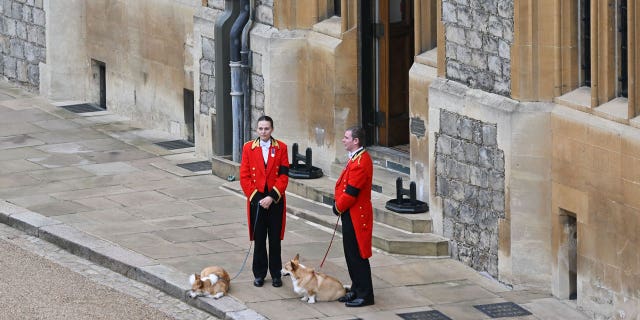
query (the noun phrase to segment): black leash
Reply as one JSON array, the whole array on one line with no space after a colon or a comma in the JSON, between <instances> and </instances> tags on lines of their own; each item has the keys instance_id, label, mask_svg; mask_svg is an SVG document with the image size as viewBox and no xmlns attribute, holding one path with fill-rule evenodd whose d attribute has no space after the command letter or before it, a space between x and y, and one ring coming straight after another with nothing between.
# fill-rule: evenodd
<instances>
[{"instance_id":1,"label":"black leash","mask_svg":"<svg viewBox=\"0 0 640 320\"><path fill-rule=\"evenodd\" d=\"M254 241L250 241L250 246L245 257L240 269L236 275L232 278L230 279L232 280L236 279L241 273L243 270L246 264L246 262L251 251L252 247ZM259 203L258 205L257 203L256 215L253 227L253 233L255 237L255 230L257 223L260 207Z\"/></svg>"}]
</instances>

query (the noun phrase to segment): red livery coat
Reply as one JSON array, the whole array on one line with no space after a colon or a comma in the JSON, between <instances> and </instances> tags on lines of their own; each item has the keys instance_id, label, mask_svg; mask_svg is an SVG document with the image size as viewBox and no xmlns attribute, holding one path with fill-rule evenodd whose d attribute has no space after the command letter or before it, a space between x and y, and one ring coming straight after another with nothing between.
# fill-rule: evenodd
<instances>
[{"instance_id":1,"label":"red livery coat","mask_svg":"<svg viewBox=\"0 0 640 320\"><path fill-rule=\"evenodd\" d=\"M288 184L288 175L289 162L286 144L279 140L271 138L271 146L269 150L267 165L265 169L263 156L259 138L244 143L240 169L240 183L243 191L247 198L247 215L250 240L253 240L253 235L250 207L250 203L253 197L259 192L263 192L266 183L269 193L267 194L273 197L275 203L283 202L282 219L282 225L280 239L283 240L286 220L286 202L285 191Z\"/></svg>"},{"instance_id":2,"label":"red livery coat","mask_svg":"<svg viewBox=\"0 0 640 320\"><path fill-rule=\"evenodd\" d=\"M335 187L335 208L341 214L349 210L355 233L361 258L366 259L372 256L372 243L373 211L371 197L373 166L370 155L363 149L351 158L337 181ZM355 189L360 190L355 197L347 191Z\"/></svg>"}]
</instances>

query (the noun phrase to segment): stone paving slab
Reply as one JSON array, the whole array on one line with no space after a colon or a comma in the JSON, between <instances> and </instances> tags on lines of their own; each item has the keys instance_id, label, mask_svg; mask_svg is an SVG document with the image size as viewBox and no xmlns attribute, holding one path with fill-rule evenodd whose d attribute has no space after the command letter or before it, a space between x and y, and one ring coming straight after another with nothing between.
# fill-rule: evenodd
<instances>
[{"instance_id":1,"label":"stone paving slab","mask_svg":"<svg viewBox=\"0 0 640 320\"><path fill-rule=\"evenodd\" d=\"M18 168L19 172L0 172L0 222L22 229L80 256L86 257L164 291L224 319L401 319L396 315L401 312L436 309L455 319L487 319L472 305L488 302L515 301L535 314L527 319L546 319L564 312L579 319L582 315L571 303L558 300L523 286L521 291L507 288L456 261L446 258L432 259L390 254L375 249L371 261L376 300L376 305L360 309L346 308L336 301L308 305L293 292L291 280L285 277L283 288L272 288L269 276L264 287L256 288L252 286L251 258L242 269L249 247L245 197L221 188L227 181L208 174L182 174L175 165L197 159L192 148L170 152L154 149L154 142L177 139L164 133L134 127L127 119L104 112L80 115L69 112L42 99L28 96L0 102L0 112L20 112L21 117L10 123L23 123L25 128L37 127L44 131L25 135L0 136L0 167ZM289 259L299 252L304 264L318 268L328 246L334 229L288 214L282 258ZM229 297L219 299L186 299L187 276L209 265L220 265L234 277ZM341 237L337 234L322 270L348 284L349 279L343 255ZM0 81L0 96L20 97L20 92ZM324 207L314 214L335 219ZM313 180L307 189L312 190Z\"/></svg>"}]
</instances>

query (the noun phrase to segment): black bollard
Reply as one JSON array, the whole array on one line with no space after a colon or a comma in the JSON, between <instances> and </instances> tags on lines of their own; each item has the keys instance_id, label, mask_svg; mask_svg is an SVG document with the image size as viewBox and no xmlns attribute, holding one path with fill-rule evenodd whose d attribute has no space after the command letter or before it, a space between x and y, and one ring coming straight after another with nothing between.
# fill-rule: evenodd
<instances>
[{"instance_id":1,"label":"black bollard","mask_svg":"<svg viewBox=\"0 0 640 320\"><path fill-rule=\"evenodd\" d=\"M305 155L303 160L303 155L298 153L298 144L294 143L292 146L292 161L290 165L289 172L289 177L296 179L313 179L322 177L323 175L322 169L312 166L312 152L311 148L307 148Z\"/></svg>"},{"instance_id":2,"label":"black bollard","mask_svg":"<svg viewBox=\"0 0 640 320\"><path fill-rule=\"evenodd\" d=\"M392 211L405 214L409 214L422 213L427 212L429 208L427 203L417 200L416 191L416 186L415 182L411 181L408 189L403 189L403 182L401 177L396 178L396 199L394 199L387 201L385 208ZM409 196L409 198L405 198L404 196Z\"/></svg>"}]
</instances>

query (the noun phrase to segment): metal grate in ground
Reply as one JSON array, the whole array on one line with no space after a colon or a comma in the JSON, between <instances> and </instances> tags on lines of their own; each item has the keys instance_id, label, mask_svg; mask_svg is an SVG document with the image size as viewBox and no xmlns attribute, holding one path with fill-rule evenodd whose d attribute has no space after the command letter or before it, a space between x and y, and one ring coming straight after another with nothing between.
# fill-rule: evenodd
<instances>
[{"instance_id":1,"label":"metal grate in ground","mask_svg":"<svg viewBox=\"0 0 640 320\"><path fill-rule=\"evenodd\" d=\"M77 113L83 113L92 112L105 111L105 109L103 109L95 105L89 104L77 104L73 105L61 106L60 107L72 112Z\"/></svg>"},{"instance_id":2,"label":"metal grate in ground","mask_svg":"<svg viewBox=\"0 0 640 320\"><path fill-rule=\"evenodd\" d=\"M492 318L513 317L531 315L532 313L512 302L506 302L500 303L481 305L477 305L474 307L487 315Z\"/></svg>"},{"instance_id":3,"label":"metal grate in ground","mask_svg":"<svg viewBox=\"0 0 640 320\"><path fill-rule=\"evenodd\" d=\"M212 169L212 165L210 161L197 161L199 162L195 162L178 164L176 165L182 168L183 168L192 172L207 171Z\"/></svg>"},{"instance_id":4,"label":"metal grate in ground","mask_svg":"<svg viewBox=\"0 0 640 320\"><path fill-rule=\"evenodd\" d=\"M173 150L187 148L194 147L194 144L188 141L184 140L174 140L170 141L164 141L155 143L155 144L164 148L168 150Z\"/></svg>"},{"instance_id":5,"label":"metal grate in ground","mask_svg":"<svg viewBox=\"0 0 640 320\"><path fill-rule=\"evenodd\" d=\"M435 310L431 310L429 311L423 311L407 313L399 314L397 315L399 316L405 320L453 320L439 311Z\"/></svg>"}]
</instances>

